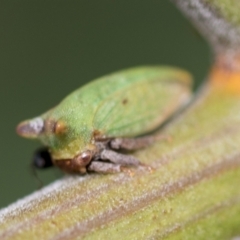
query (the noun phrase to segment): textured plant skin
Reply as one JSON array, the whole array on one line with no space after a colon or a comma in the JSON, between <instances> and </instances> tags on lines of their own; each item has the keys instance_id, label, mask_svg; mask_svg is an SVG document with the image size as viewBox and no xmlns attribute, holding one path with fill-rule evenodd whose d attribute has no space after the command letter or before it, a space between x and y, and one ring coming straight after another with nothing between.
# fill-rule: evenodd
<instances>
[{"instance_id":1,"label":"textured plant skin","mask_svg":"<svg viewBox=\"0 0 240 240\"><path fill-rule=\"evenodd\" d=\"M211 70L205 86L199 91L191 105L183 112L174 118L159 133L169 134L171 141L159 141L147 148L136 152L135 155L150 168L146 167L118 174L108 175L95 174L83 176L72 176L59 180L44 188L0 211L0 239L175 239L232 239L240 234L240 111L240 67L238 51L232 52L232 48L223 50L221 43L221 51L215 51L215 62Z\"/></svg>"},{"instance_id":2,"label":"textured plant skin","mask_svg":"<svg viewBox=\"0 0 240 240\"><path fill-rule=\"evenodd\" d=\"M231 0L205 0L206 3L208 3L218 11L219 13L220 14L230 22L235 25L240 26L240 14L239 16L240 3L239 1Z\"/></svg>"},{"instance_id":3,"label":"textured plant skin","mask_svg":"<svg viewBox=\"0 0 240 240\"><path fill-rule=\"evenodd\" d=\"M208 41L210 43L211 49L215 54L219 54L219 52L225 52L231 50L234 55L239 48L240 44L239 7L239 1L229 0L170 0L178 6L191 21L195 27L199 30Z\"/></svg>"}]
</instances>

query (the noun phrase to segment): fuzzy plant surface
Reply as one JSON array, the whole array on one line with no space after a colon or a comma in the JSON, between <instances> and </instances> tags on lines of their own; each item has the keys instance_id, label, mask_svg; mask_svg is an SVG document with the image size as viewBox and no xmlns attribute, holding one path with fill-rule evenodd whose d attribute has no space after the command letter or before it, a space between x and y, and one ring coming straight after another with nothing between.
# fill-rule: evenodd
<instances>
[{"instance_id":1,"label":"fuzzy plant surface","mask_svg":"<svg viewBox=\"0 0 240 240\"><path fill-rule=\"evenodd\" d=\"M179 7L190 20L209 42L212 49L215 53L215 56L219 54L220 51L225 51L231 49L235 51L239 49L240 39L240 20L239 13L240 5L239 1L229 0L186 0L188 1L180 0L170 0Z\"/></svg>"},{"instance_id":2,"label":"fuzzy plant surface","mask_svg":"<svg viewBox=\"0 0 240 240\"><path fill-rule=\"evenodd\" d=\"M127 172L106 175L98 174L91 174L83 176L69 176L59 180L0 211L0 239L170 239L237 239L240 234L240 129L240 95L239 24L239 16L240 10L238 1L224 0L172 0L193 22L208 40L214 55L214 61L205 83L197 93L188 107L178 115L174 116L164 128L160 129L157 133L172 136L168 141L157 141L149 147L137 151L133 154L150 168L137 168Z\"/></svg>"}]
</instances>

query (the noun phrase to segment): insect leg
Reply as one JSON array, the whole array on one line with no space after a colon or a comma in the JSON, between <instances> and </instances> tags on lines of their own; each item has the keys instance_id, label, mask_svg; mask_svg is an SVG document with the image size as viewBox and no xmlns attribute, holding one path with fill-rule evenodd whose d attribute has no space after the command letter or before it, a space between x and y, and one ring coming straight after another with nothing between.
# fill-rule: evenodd
<instances>
[{"instance_id":1,"label":"insect leg","mask_svg":"<svg viewBox=\"0 0 240 240\"><path fill-rule=\"evenodd\" d=\"M149 135L151 136L146 136L135 138L115 138L110 141L110 146L112 149L116 149L135 150L143 148L148 146L154 143L155 141L160 140L169 140L170 138L169 136L165 135Z\"/></svg>"},{"instance_id":2,"label":"insect leg","mask_svg":"<svg viewBox=\"0 0 240 240\"><path fill-rule=\"evenodd\" d=\"M121 172L121 165L119 164L110 163L106 162L96 161L92 161L87 168L89 170L87 171L102 173L114 173Z\"/></svg>"},{"instance_id":3,"label":"insect leg","mask_svg":"<svg viewBox=\"0 0 240 240\"><path fill-rule=\"evenodd\" d=\"M100 154L100 158L103 160L109 160L111 162L115 164L120 164L122 166L131 165L136 166L140 165L140 163L138 159L130 155L127 155L115 152L116 151L104 149Z\"/></svg>"}]
</instances>

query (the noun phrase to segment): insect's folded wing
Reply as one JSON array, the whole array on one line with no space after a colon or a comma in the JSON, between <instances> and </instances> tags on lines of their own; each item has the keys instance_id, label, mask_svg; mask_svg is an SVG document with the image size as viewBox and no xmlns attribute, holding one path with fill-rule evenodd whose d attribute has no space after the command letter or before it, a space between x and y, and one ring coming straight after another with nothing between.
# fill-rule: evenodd
<instances>
[{"instance_id":1,"label":"insect's folded wing","mask_svg":"<svg viewBox=\"0 0 240 240\"><path fill-rule=\"evenodd\" d=\"M112 137L131 137L146 133L156 128L182 105L188 101L191 95L189 77L191 76L180 70L171 70L169 75L157 75L149 79L139 81L120 89L109 96L100 104L95 114L93 122L94 128L102 132L107 136Z\"/></svg>"}]
</instances>

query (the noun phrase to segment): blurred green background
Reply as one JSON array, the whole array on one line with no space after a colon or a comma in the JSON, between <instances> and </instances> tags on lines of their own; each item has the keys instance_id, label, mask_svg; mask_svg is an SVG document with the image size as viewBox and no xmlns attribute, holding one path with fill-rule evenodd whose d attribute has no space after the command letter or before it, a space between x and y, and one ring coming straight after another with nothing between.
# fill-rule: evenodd
<instances>
[{"instance_id":1,"label":"blurred green background","mask_svg":"<svg viewBox=\"0 0 240 240\"><path fill-rule=\"evenodd\" d=\"M40 144L36 142L20 138L15 133L15 125L22 120L38 115L57 104L62 98L85 82L105 74L121 69L139 65L154 64L164 64L180 66L192 72L197 82L203 80L209 65L209 52L208 47L178 10L168 1L155 0L135 1L123 0L119 1L55 0L0 0L0 79L1 83L0 92L1 126L0 147L1 151L0 180L0 208L5 206L37 189L37 182L29 170L29 166L33 152ZM39 173L39 177L47 184L62 176L59 170L54 169Z\"/></svg>"}]
</instances>

